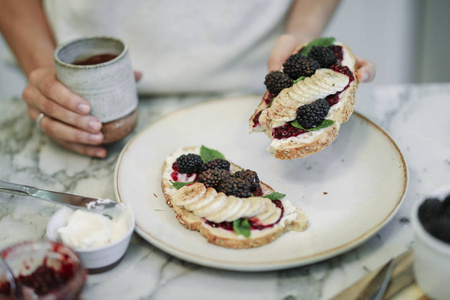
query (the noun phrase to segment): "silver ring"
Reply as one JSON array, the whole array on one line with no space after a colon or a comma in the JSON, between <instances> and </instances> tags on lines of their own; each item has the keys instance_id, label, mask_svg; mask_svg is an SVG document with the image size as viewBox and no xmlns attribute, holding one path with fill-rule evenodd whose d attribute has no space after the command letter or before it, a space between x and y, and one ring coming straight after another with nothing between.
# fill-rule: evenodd
<instances>
[{"instance_id":1,"label":"silver ring","mask_svg":"<svg viewBox=\"0 0 450 300\"><path fill-rule=\"evenodd\" d=\"M41 122L42 120L45 116L45 114L44 113L40 113L35 122L36 122L36 126L39 130L43 130L41 126Z\"/></svg>"}]
</instances>

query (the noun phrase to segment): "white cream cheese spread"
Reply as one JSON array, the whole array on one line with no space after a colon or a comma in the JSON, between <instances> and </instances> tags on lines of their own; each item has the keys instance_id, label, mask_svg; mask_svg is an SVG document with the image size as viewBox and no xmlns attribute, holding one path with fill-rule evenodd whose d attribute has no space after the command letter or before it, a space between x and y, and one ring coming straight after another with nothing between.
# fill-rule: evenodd
<instances>
[{"instance_id":1,"label":"white cream cheese spread","mask_svg":"<svg viewBox=\"0 0 450 300\"><path fill-rule=\"evenodd\" d=\"M100 214L84 210L75 210L69 217L66 225L58 229L58 233L61 240L65 244L71 247L85 249L103 246L117 240L125 235L128 229L126 220L122 216L112 221L108 218Z\"/></svg>"}]
</instances>

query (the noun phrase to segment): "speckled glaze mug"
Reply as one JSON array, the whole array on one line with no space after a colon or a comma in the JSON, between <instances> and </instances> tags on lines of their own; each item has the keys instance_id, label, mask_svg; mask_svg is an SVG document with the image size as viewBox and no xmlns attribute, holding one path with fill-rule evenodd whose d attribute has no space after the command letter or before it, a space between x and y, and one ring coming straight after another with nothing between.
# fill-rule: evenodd
<instances>
[{"instance_id":1,"label":"speckled glaze mug","mask_svg":"<svg viewBox=\"0 0 450 300\"><path fill-rule=\"evenodd\" d=\"M54 54L57 79L73 92L81 96L91 103L91 114L102 122L102 132L104 136L104 143L107 144L120 140L133 131L136 125L138 115L137 111L138 99L135 79L128 48L121 40L111 37L88 37L71 41L57 47Z\"/></svg>"}]
</instances>

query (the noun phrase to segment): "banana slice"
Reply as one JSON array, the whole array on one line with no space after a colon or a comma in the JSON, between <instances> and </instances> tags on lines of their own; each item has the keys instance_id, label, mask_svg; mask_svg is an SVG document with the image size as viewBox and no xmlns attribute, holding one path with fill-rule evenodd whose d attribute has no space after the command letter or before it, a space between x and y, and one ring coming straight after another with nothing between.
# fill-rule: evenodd
<instances>
[{"instance_id":1,"label":"banana slice","mask_svg":"<svg viewBox=\"0 0 450 300\"><path fill-rule=\"evenodd\" d=\"M216 223L220 223L224 221L229 217L234 214L239 210L242 205L243 201L241 198L239 198L232 196L228 196L227 199L227 203L222 209L211 215L205 216L208 220Z\"/></svg>"},{"instance_id":2,"label":"banana slice","mask_svg":"<svg viewBox=\"0 0 450 300\"><path fill-rule=\"evenodd\" d=\"M178 206L183 206L191 204L197 201L205 194L206 190L205 186L201 183L194 183L183 187L177 191L175 193L172 198L172 203Z\"/></svg>"},{"instance_id":3,"label":"banana slice","mask_svg":"<svg viewBox=\"0 0 450 300\"><path fill-rule=\"evenodd\" d=\"M247 210L250 207L251 203L251 202L246 200L249 198L243 198L245 199L240 199L242 200L242 204L241 206L237 212L226 219L224 220L229 222L234 221L242 217L242 216Z\"/></svg>"},{"instance_id":4,"label":"banana slice","mask_svg":"<svg viewBox=\"0 0 450 300\"><path fill-rule=\"evenodd\" d=\"M217 194L218 193L214 190L215 194L216 193L214 200L206 206L200 209L194 211L194 214L200 217L205 217L214 213L222 209L227 203L227 198L225 194L223 193Z\"/></svg>"},{"instance_id":5,"label":"banana slice","mask_svg":"<svg viewBox=\"0 0 450 300\"><path fill-rule=\"evenodd\" d=\"M263 220L258 223L264 226L272 224L276 222L280 218L282 211L280 208L276 207L275 210L270 216Z\"/></svg>"},{"instance_id":6,"label":"banana slice","mask_svg":"<svg viewBox=\"0 0 450 300\"><path fill-rule=\"evenodd\" d=\"M322 72L321 72L317 75L319 76L313 76L310 78L311 84L316 86L318 87L325 92L326 90L328 94L329 95L336 93L336 92L334 87L329 85L326 80L322 79L322 77L327 76L327 75Z\"/></svg>"},{"instance_id":7,"label":"banana slice","mask_svg":"<svg viewBox=\"0 0 450 300\"><path fill-rule=\"evenodd\" d=\"M300 105L308 104L314 101L315 100L318 93L305 85L305 81L304 80L299 82L295 85L296 87L295 91L292 89L289 94L291 98L295 98L296 102L298 102L298 106L297 107Z\"/></svg>"},{"instance_id":8,"label":"banana slice","mask_svg":"<svg viewBox=\"0 0 450 300\"><path fill-rule=\"evenodd\" d=\"M216 190L212 188L207 188L205 193L202 197L192 204L184 205L184 208L190 211L194 211L202 208L211 203L215 198L217 194Z\"/></svg>"},{"instance_id":9,"label":"banana slice","mask_svg":"<svg viewBox=\"0 0 450 300\"><path fill-rule=\"evenodd\" d=\"M303 82L302 86L308 90L312 92L311 93L315 95L324 93L325 91L326 93L329 92L325 89L315 84L314 83L311 78L312 77L308 77L304 79ZM311 76L314 77L315 77L315 75Z\"/></svg>"},{"instance_id":10,"label":"banana slice","mask_svg":"<svg viewBox=\"0 0 450 300\"><path fill-rule=\"evenodd\" d=\"M276 205L269 199L266 200L270 201L266 203L266 207L264 211L254 217L254 219L258 219L258 223L260 223L271 216L275 212L276 208Z\"/></svg>"},{"instance_id":11,"label":"banana slice","mask_svg":"<svg viewBox=\"0 0 450 300\"><path fill-rule=\"evenodd\" d=\"M335 92L336 92L340 91L345 88L349 81L349 77L347 75L334 71L330 69L320 69L316 71L317 77L316 75L317 80L321 81L322 82L331 89L332 87Z\"/></svg>"},{"instance_id":12,"label":"banana slice","mask_svg":"<svg viewBox=\"0 0 450 300\"><path fill-rule=\"evenodd\" d=\"M291 98L290 91L287 89L285 89L276 97L272 103L271 107L269 109L273 115L280 111L282 112L285 108L294 108L299 106L299 102Z\"/></svg>"},{"instance_id":13,"label":"banana slice","mask_svg":"<svg viewBox=\"0 0 450 300\"><path fill-rule=\"evenodd\" d=\"M294 101L298 102L298 105L307 104L310 102L312 97L304 93L304 91L303 84L295 84L292 88L292 92L290 93L289 94Z\"/></svg>"},{"instance_id":14,"label":"banana slice","mask_svg":"<svg viewBox=\"0 0 450 300\"><path fill-rule=\"evenodd\" d=\"M300 104L289 96L289 91L285 88L274 100L270 108L268 108L268 114L273 122L277 122L277 123L289 121L295 119L297 109Z\"/></svg>"},{"instance_id":15,"label":"banana slice","mask_svg":"<svg viewBox=\"0 0 450 300\"><path fill-rule=\"evenodd\" d=\"M251 203L251 204L247 210L241 215L241 218L250 218L262 213L266 208L267 203L265 200L270 200L266 198L258 197L253 197L245 199Z\"/></svg>"},{"instance_id":16,"label":"banana slice","mask_svg":"<svg viewBox=\"0 0 450 300\"><path fill-rule=\"evenodd\" d=\"M315 83L318 81L313 81L313 79L311 78L306 78L304 81L303 87L307 89L314 89L315 94L314 92L315 99L325 98L329 95L334 94L337 90L327 85L319 85Z\"/></svg>"}]
</instances>

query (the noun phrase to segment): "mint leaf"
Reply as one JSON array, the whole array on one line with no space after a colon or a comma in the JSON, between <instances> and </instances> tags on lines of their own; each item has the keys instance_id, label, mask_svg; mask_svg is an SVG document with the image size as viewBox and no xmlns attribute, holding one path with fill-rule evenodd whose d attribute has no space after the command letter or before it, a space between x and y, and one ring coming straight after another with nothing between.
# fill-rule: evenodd
<instances>
[{"instance_id":1,"label":"mint leaf","mask_svg":"<svg viewBox=\"0 0 450 300\"><path fill-rule=\"evenodd\" d=\"M269 107L271 107L272 103L275 98L276 97L272 97L268 106Z\"/></svg>"},{"instance_id":2,"label":"mint leaf","mask_svg":"<svg viewBox=\"0 0 450 300\"><path fill-rule=\"evenodd\" d=\"M296 120L290 123L293 127L302 129L306 131L314 131L329 127L330 126L334 124L334 122L333 120L325 119L322 122L322 123L317 126L312 128L306 129L299 124L297 120Z\"/></svg>"},{"instance_id":3,"label":"mint leaf","mask_svg":"<svg viewBox=\"0 0 450 300\"><path fill-rule=\"evenodd\" d=\"M293 82L295 84L299 82L300 81L304 80L306 77L307 76L302 76L300 77Z\"/></svg>"},{"instance_id":4,"label":"mint leaf","mask_svg":"<svg viewBox=\"0 0 450 300\"><path fill-rule=\"evenodd\" d=\"M185 186L193 183L193 181L191 182L174 182L171 180L169 181L172 183L173 187L175 187L177 190L180 189Z\"/></svg>"},{"instance_id":5,"label":"mint leaf","mask_svg":"<svg viewBox=\"0 0 450 300\"><path fill-rule=\"evenodd\" d=\"M301 126L297 120L293 120L295 121L291 122L291 125L296 128L301 128L299 129L307 130Z\"/></svg>"},{"instance_id":6,"label":"mint leaf","mask_svg":"<svg viewBox=\"0 0 450 300\"><path fill-rule=\"evenodd\" d=\"M218 151L216 150L211 149L204 146L201 146L200 153L200 155L204 163L211 161L218 158L221 159L225 159L224 155Z\"/></svg>"},{"instance_id":7,"label":"mint leaf","mask_svg":"<svg viewBox=\"0 0 450 300\"><path fill-rule=\"evenodd\" d=\"M286 195L281 193L275 192L273 192L267 195L262 196L262 197L267 198L273 201L276 200L280 200L286 196Z\"/></svg>"},{"instance_id":8,"label":"mint leaf","mask_svg":"<svg viewBox=\"0 0 450 300\"><path fill-rule=\"evenodd\" d=\"M233 221L233 228L236 233L237 234L239 235L240 234L248 238L249 236L250 238L251 230L251 226L248 220L249 219L240 219Z\"/></svg>"},{"instance_id":9,"label":"mint leaf","mask_svg":"<svg viewBox=\"0 0 450 300\"><path fill-rule=\"evenodd\" d=\"M313 46L321 46L328 47L332 45L335 40L335 38L331 37L329 38L319 38L312 41L306 46L305 46L301 52L301 55L306 56L307 56L309 52Z\"/></svg>"},{"instance_id":10,"label":"mint leaf","mask_svg":"<svg viewBox=\"0 0 450 300\"><path fill-rule=\"evenodd\" d=\"M324 120L322 123L317 126L313 128L307 129L307 131L313 131L321 129L326 128L334 124L334 121L333 120L325 119Z\"/></svg>"}]
</instances>

